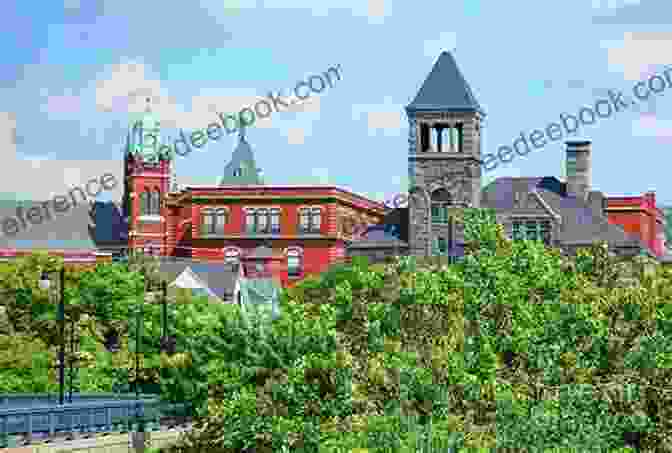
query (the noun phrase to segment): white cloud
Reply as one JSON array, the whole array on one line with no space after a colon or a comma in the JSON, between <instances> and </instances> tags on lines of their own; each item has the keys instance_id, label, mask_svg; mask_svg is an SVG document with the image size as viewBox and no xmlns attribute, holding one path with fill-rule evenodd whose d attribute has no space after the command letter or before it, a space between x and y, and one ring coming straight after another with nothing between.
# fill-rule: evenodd
<instances>
[{"instance_id":1,"label":"white cloud","mask_svg":"<svg viewBox=\"0 0 672 453\"><path fill-rule=\"evenodd\" d=\"M650 74L656 65L666 65L672 63L672 32L626 32L622 41L615 42L611 41L603 41L601 45L608 48L608 58L609 64L621 68L627 80L636 81Z\"/></svg>"},{"instance_id":2,"label":"white cloud","mask_svg":"<svg viewBox=\"0 0 672 453\"><path fill-rule=\"evenodd\" d=\"M74 186L84 186L89 179L98 178L107 173L112 174L117 181L117 185L109 195L115 202L120 199L123 186L123 162L119 160L57 160L54 152L42 155L26 155L18 151L13 138L14 130L17 124L14 114L10 112L0 112L0 158L2 162L0 169L0 193L15 194L22 199L47 200L56 195L65 194Z\"/></svg>"},{"instance_id":3,"label":"white cloud","mask_svg":"<svg viewBox=\"0 0 672 453\"><path fill-rule=\"evenodd\" d=\"M288 143L294 145L301 145L305 143L305 133L304 129L300 128L287 128L287 135Z\"/></svg>"}]
</instances>

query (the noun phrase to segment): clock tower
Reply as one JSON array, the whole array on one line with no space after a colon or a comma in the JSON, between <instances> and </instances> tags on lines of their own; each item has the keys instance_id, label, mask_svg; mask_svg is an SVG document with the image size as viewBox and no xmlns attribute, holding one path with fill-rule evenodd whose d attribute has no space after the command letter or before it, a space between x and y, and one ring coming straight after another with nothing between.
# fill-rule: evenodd
<instances>
[{"instance_id":1,"label":"clock tower","mask_svg":"<svg viewBox=\"0 0 672 453\"><path fill-rule=\"evenodd\" d=\"M142 249L157 255L164 255L166 250L167 216L164 200L169 190L171 175L172 153L168 145L160 144L160 122L152 111L149 97L145 111L129 126L124 159L124 190L122 212L129 226L129 249Z\"/></svg>"},{"instance_id":2,"label":"clock tower","mask_svg":"<svg viewBox=\"0 0 672 453\"><path fill-rule=\"evenodd\" d=\"M481 121L485 115L451 54L445 50L439 57L411 104L406 107L409 124L409 254L419 256L459 254L464 241L462 228L450 219L454 214L465 207L479 207L481 183Z\"/></svg>"}]
</instances>

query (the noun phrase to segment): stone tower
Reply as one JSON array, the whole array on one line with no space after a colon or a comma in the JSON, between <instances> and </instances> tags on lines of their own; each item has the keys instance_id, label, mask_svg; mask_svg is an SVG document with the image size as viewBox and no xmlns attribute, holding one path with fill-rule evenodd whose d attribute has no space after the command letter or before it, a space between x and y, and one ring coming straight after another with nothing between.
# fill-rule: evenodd
<instances>
[{"instance_id":1,"label":"stone tower","mask_svg":"<svg viewBox=\"0 0 672 453\"><path fill-rule=\"evenodd\" d=\"M443 254L449 250L458 254L463 242L463 231L448 220L454 209L466 207L479 207L481 183L481 120L485 115L451 54L443 51L411 104L406 107L409 125L409 255L421 256Z\"/></svg>"}]
</instances>

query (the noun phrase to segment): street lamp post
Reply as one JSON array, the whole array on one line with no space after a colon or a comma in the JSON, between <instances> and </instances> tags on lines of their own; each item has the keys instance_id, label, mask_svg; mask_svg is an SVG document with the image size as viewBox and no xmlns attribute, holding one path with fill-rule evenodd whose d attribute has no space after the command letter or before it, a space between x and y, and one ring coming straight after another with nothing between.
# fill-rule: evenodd
<instances>
[{"instance_id":1,"label":"street lamp post","mask_svg":"<svg viewBox=\"0 0 672 453\"><path fill-rule=\"evenodd\" d=\"M59 366L59 404L64 405L65 364L65 300L64 295L65 273L64 267L61 267L59 272L60 288L60 293L58 309L58 318L60 335ZM41 275L40 286L43 289L49 289L51 284L47 273L45 272Z\"/></svg>"}]
</instances>

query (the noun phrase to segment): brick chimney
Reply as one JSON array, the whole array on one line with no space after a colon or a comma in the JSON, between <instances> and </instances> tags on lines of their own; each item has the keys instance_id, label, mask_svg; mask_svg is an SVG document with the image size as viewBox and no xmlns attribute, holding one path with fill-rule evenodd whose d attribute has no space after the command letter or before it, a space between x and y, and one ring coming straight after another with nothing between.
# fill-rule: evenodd
<instances>
[{"instance_id":1,"label":"brick chimney","mask_svg":"<svg viewBox=\"0 0 672 453\"><path fill-rule=\"evenodd\" d=\"M581 200L586 200L591 188L591 165L590 161L591 145L591 140L574 140L570 141L566 141L566 190L567 196L575 197Z\"/></svg>"}]
</instances>

